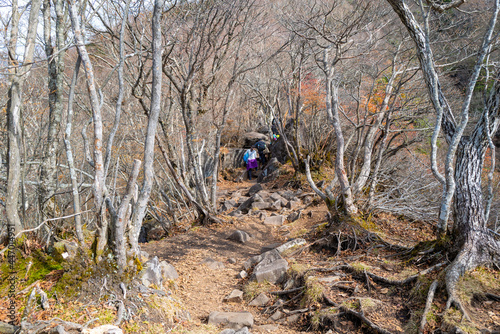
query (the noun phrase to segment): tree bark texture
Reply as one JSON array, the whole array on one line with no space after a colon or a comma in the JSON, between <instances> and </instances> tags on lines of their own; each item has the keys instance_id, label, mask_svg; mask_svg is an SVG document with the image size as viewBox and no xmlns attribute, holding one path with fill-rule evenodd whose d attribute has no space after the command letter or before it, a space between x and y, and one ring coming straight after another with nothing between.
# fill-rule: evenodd
<instances>
[{"instance_id":1,"label":"tree bark texture","mask_svg":"<svg viewBox=\"0 0 500 334\"><path fill-rule=\"evenodd\" d=\"M22 224L19 217L18 210L19 185L21 174L21 128L20 124L22 103L23 85L31 68L34 54L35 40L38 23L38 16L41 5L41 0L34 0L31 3L25 49L23 59L23 64L19 66L16 58L16 51L18 36L19 13L17 11L17 1L13 1L12 12L12 22L11 31L8 49L9 57L9 64L12 68L13 73L8 93L7 110L8 152L7 187L6 210L7 221L9 226L14 227L16 234L22 230Z\"/></svg>"},{"instance_id":2,"label":"tree bark texture","mask_svg":"<svg viewBox=\"0 0 500 334\"><path fill-rule=\"evenodd\" d=\"M154 172L153 168L154 156L155 138L160 110L161 102L162 74L162 59L161 55L162 51L161 14L163 9L164 0L155 0L153 13L152 24L153 37L152 40L152 56L153 60L152 67L152 90L150 111L148 117L148 124L147 128L144 152L144 177L142 187L137 201L135 204L131 227L130 241L132 252L137 255L139 250L138 242L139 234L151 192L154 179Z\"/></svg>"}]
</instances>

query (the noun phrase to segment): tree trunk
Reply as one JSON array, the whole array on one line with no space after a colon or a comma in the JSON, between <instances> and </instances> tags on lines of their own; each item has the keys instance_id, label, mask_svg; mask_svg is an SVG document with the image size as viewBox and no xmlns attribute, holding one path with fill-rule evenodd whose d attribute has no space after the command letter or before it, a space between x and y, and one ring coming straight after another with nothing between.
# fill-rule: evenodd
<instances>
[{"instance_id":1,"label":"tree trunk","mask_svg":"<svg viewBox=\"0 0 500 334\"><path fill-rule=\"evenodd\" d=\"M59 143L58 139L63 107L62 103L64 64L64 56L65 52L62 49L64 43L63 22L63 4L62 0L55 0L56 24L56 43L55 48L52 44L51 31L52 31L50 1L44 0L43 12L44 20L44 33L45 51L48 62L48 85L49 107L49 119L47 141L44 154L41 165L39 191L39 202L42 215L46 214L45 209L47 202L54 194L56 190L57 154Z\"/></svg>"},{"instance_id":2,"label":"tree trunk","mask_svg":"<svg viewBox=\"0 0 500 334\"><path fill-rule=\"evenodd\" d=\"M151 102L150 111L148 117L148 122L144 152L144 175L143 184L137 201L134 207L134 211L131 224L131 229L129 237L132 251L134 254L138 254L139 250L138 242L139 234L146 211L147 203L151 194L154 170L153 169L155 138L160 110L162 81L162 62L161 55L162 51L161 16L164 0L155 0L153 13L152 24L153 35L152 44L153 63L152 66L153 72Z\"/></svg>"}]
</instances>

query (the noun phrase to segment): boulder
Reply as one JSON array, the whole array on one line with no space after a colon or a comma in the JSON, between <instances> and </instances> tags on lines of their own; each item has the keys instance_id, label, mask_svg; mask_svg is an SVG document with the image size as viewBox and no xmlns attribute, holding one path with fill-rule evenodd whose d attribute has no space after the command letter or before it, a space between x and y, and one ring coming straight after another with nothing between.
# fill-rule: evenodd
<instances>
[{"instance_id":1,"label":"boulder","mask_svg":"<svg viewBox=\"0 0 500 334\"><path fill-rule=\"evenodd\" d=\"M290 209L291 210L295 210L299 208L302 204L303 203L299 200L293 200L293 199L287 202L286 208Z\"/></svg>"},{"instance_id":2,"label":"boulder","mask_svg":"<svg viewBox=\"0 0 500 334\"><path fill-rule=\"evenodd\" d=\"M273 157L268 163L262 171L257 180L258 183L265 183L273 181L279 176L279 168L281 165L276 158Z\"/></svg>"},{"instance_id":3,"label":"boulder","mask_svg":"<svg viewBox=\"0 0 500 334\"><path fill-rule=\"evenodd\" d=\"M141 281L144 286L148 287L152 284L157 286L161 286L163 281L161 269L157 255L154 258L148 261L144 264L144 268L141 272L139 277Z\"/></svg>"},{"instance_id":4,"label":"boulder","mask_svg":"<svg viewBox=\"0 0 500 334\"><path fill-rule=\"evenodd\" d=\"M74 242L68 241L61 241L54 243L53 248L52 255L57 261L69 260L73 259L76 256L78 248L78 244Z\"/></svg>"},{"instance_id":5,"label":"boulder","mask_svg":"<svg viewBox=\"0 0 500 334\"><path fill-rule=\"evenodd\" d=\"M235 241L243 244L250 240L252 237L251 235L244 231L239 230L235 230L228 238L230 240Z\"/></svg>"},{"instance_id":6,"label":"boulder","mask_svg":"<svg viewBox=\"0 0 500 334\"><path fill-rule=\"evenodd\" d=\"M234 289L231 293L223 298L223 302L227 302L240 303L243 301L243 291L236 289Z\"/></svg>"},{"instance_id":7,"label":"boulder","mask_svg":"<svg viewBox=\"0 0 500 334\"><path fill-rule=\"evenodd\" d=\"M263 188L261 184L257 183L251 187L250 188L248 191L247 196L251 196L250 197L262 190L263 190Z\"/></svg>"},{"instance_id":8,"label":"boulder","mask_svg":"<svg viewBox=\"0 0 500 334\"><path fill-rule=\"evenodd\" d=\"M248 327L244 327L236 331L233 329L226 329L219 333L220 334L250 334Z\"/></svg>"},{"instance_id":9,"label":"boulder","mask_svg":"<svg viewBox=\"0 0 500 334\"><path fill-rule=\"evenodd\" d=\"M261 133L255 132L250 132L243 134L242 138L243 142L243 148L248 148L252 147L255 143L261 140L263 140L267 144L269 143L269 139L267 135Z\"/></svg>"},{"instance_id":10,"label":"boulder","mask_svg":"<svg viewBox=\"0 0 500 334\"><path fill-rule=\"evenodd\" d=\"M263 253L252 257L246 261L245 261L243 265L246 271L247 270L248 271L251 267L257 264L265 259L267 259L270 261L277 260L282 258L280 254L277 250L273 249L271 250Z\"/></svg>"},{"instance_id":11,"label":"boulder","mask_svg":"<svg viewBox=\"0 0 500 334\"><path fill-rule=\"evenodd\" d=\"M177 272L174 266L169 263L165 261L161 261L159 264L161 274L163 281L171 280L175 280L179 277Z\"/></svg>"},{"instance_id":12,"label":"boulder","mask_svg":"<svg viewBox=\"0 0 500 334\"><path fill-rule=\"evenodd\" d=\"M213 325L222 325L227 326L232 329L238 330L244 327L252 327L254 322L253 315L249 312L224 312L214 311L209 314L208 320L208 324Z\"/></svg>"},{"instance_id":13,"label":"boulder","mask_svg":"<svg viewBox=\"0 0 500 334\"><path fill-rule=\"evenodd\" d=\"M283 224L285 221L285 217L281 215L277 215L275 216L266 217L263 223L266 225L279 226L283 225Z\"/></svg>"},{"instance_id":14,"label":"boulder","mask_svg":"<svg viewBox=\"0 0 500 334\"><path fill-rule=\"evenodd\" d=\"M244 263L245 268L248 270L253 264L257 263L254 268L253 273L251 279L255 280L260 283L260 282L267 281L274 284L280 282L284 278L285 274L288 269L288 262L282 258L279 252L275 250L270 251L262 254L251 258Z\"/></svg>"},{"instance_id":15,"label":"boulder","mask_svg":"<svg viewBox=\"0 0 500 334\"><path fill-rule=\"evenodd\" d=\"M251 203L251 209L254 210L266 210L272 208L272 204L271 204L267 202L256 202L258 201Z\"/></svg>"},{"instance_id":16,"label":"boulder","mask_svg":"<svg viewBox=\"0 0 500 334\"><path fill-rule=\"evenodd\" d=\"M262 307L266 305L269 301L270 300L265 293L261 293L249 303L249 306Z\"/></svg>"}]
</instances>

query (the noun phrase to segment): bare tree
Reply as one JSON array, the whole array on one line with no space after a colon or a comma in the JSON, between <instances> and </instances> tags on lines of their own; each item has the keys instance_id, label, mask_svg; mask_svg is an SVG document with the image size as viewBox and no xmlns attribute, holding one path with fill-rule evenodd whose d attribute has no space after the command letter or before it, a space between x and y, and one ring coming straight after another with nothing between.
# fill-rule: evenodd
<instances>
[{"instance_id":1,"label":"bare tree","mask_svg":"<svg viewBox=\"0 0 500 334\"><path fill-rule=\"evenodd\" d=\"M38 25L38 17L41 5L41 0L36 0L31 2L26 41L24 47L24 54L20 63L18 60L16 51L19 35L19 19L20 15L17 1L13 1L12 8L11 25L11 29L8 48L9 60L9 65L12 75L9 88L7 105L8 157L7 197L5 206L7 219L9 226L15 229L16 234L22 230L22 224L19 217L18 210L18 204L19 184L21 176L21 131L20 122L23 93L23 87L32 66L35 47L35 38Z\"/></svg>"},{"instance_id":2,"label":"bare tree","mask_svg":"<svg viewBox=\"0 0 500 334\"><path fill-rule=\"evenodd\" d=\"M500 70L496 72L483 109L466 135L467 126L470 120L471 104L481 70L485 64L485 58L491 50L490 46L498 36L495 33L500 6L500 0L491 1L491 18L485 24L483 38L476 51L477 55L474 67L467 83L458 123L455 119L452 109L442 88L440 77L431 46L429 18L434 11L442 11L461 5L465 1L454 1L446 5L433 1L419 2L419 8L421 21L419 22L407 4L401 0L388 0L413 40L430 98L436 112L436 124L432 144L432 170L445 187L439 216L438 235L439 240L448 235L451 239L449 250L454 259L446 273L446 284L449 297L446 308L455 305L468 317L467 311L463 308L456 291L459 278L465 272L479 266L500 261L500 242L487 230L481 183L481 174L486 150L489 144L489 139L496 131L500 123ZM448 144L443 177L439 172L435 153L437 149L436 143L437 137L442 130ZM448 220L454 199L455 221L451 230L448 229Z\"/></svg>"}]
</instances>

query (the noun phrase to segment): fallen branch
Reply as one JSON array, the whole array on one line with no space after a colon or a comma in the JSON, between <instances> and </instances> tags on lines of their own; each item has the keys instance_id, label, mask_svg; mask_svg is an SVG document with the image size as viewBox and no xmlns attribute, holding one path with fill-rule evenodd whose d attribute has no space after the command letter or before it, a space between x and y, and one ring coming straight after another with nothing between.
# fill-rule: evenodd
<instances>
[{"instance_id":1,"label":"fallen branch","mask_svg":"<svg viewBox=\"0 0 500 334\"><path fill-rule=\"evenodd\" d=\"M435 270L436 270L445 265L445 263L440 263L409 277L403 280L391 280L381 276L368 272L366 272L366 274L376 281L380 282L381 283L392 285L396 285L401 286L409 284L418 279L419 276L425 275Z\"/></svg>"}]
</instances>

